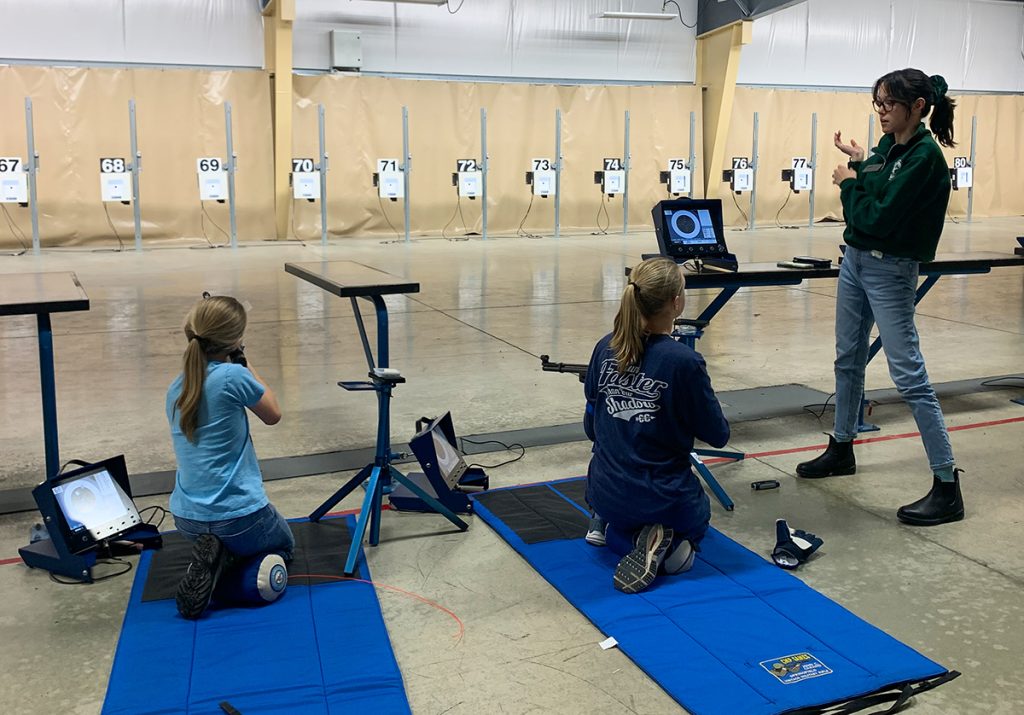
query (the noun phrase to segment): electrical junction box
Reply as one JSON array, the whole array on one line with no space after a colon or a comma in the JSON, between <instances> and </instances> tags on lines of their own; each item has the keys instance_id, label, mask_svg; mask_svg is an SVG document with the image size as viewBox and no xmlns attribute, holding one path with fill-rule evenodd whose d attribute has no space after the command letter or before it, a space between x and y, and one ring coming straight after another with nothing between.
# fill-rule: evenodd
<instances>
[{"instance_id":1,"label":"electrical junction box","mask_svg":"<svg viewBox=\"0 0 1024 715\"><path fill-rule=\"evenodd\" d=\"M962 167L955 169L953 180L953 188L957 190L962 189L968 189L973 187L973 167Z\"/></svg>"},{"instance_id":2,"label":"electrical junction box","mask_svg":"<svg viewBox=\"0 0 1024 715\"><path fill-rule=\"evenodd\" d=\"M625 189L625 170L606 170L603 172L602 191L608 195L614 195L623 193Z\"/></svg>"},{"instance_id":3,"label":"electrical junction box","mask_svg":"<svg viewBox=\"0 0 1024 715\"><path fill-rule=\"evenodd\" d=\"M308 172L292 172L293 198L298 199L317 200L321 198L320 189L320 171L312 171Z\"/></svg>"},{"instance_id":4,"label":"electrical junction box","mask_svg":"<svg viewBox=\"0 0 1024 715\"><path fill-rule=\"evenodd\" d=\"M669 192L673 194L688 194L691 189L691 173L689 169L674 169L669 171Z\"/></svg>"},{"instance_id":5,"label":"electrical junction box","mask_svg":"<svg viewBox=\"0 0 1024 715\"><path fill-rule=\"evenodd\" d=\"M330 30L330 61L332 69L341 70L361 70L362 62L361 34L354 31Z\"/></svg>"},{"instance_id":6,"label":"electrical junction box","mask_svg":"<svg viewBox=\"0 0 1024 715\"><path fill-rule=\"evenodd\" d=\"M198 174L198 178L200 197L200 201L222 201L228 199L228 191L227 172L222 170L220 171L202 172Z\"/></svg>"},{"instance_id":7,"label":"electrical junction box","mask_svg":"<svg viewBox=\"0 0 1024 715\"><path fill-rule=\"evenodd\" d=\"M458 196L474 199L482 194L482 171L477 171L463 171L457 172L458 180L457 178Z\"/></svg>"},{"instance_id":8,"label":"electrical junction box","mask_svg":"<svg viewBox=\"0 0 1024 715\"><path fill-rule=\"evenodd\" d=\"M752 190L753 184L753 170L749 168L743 169L733 169L732 176L731 187L734 192L748 192Z\"/></svg>"},{"instance_id":9,"label":"electrical junction box","mask_svg":"<svg viewBox=\"0 0 1024 715\"><path fill-rule=\"evenodd\" d=\"M386 198L394 200L404 198L404 176L402 171L382 171L378 173L378 190L380 198Z\"/></svg>"},{"instance_id":10,"label":"electrical junction box","mask_svg":"<svg viewBox=\"0 0 1024 715\"><path fill-rule=\"evenodd\" d=\"M556 172L551 170L542 170L532 172L532 189L534 195L544 197L554 195L556 190Z\"/></svg>"},{"instance_id":11,"label":"electrical junction box","mask_svg":"<svg viewBox=\"0 0 1024 715\"><path fill-rule=\"evenodd\" d=\"M104 202L130 202L132 194L131 189L131 180L129 172L117 172L113 173L100 173L101 200Z\"/></svg>"},{"instance_id":12,"label":"electrical junction box","mask_svg":"<svg viewBox=\"0 0 1024 715\"><path fill-rule=\"evenodd\" d=\"M794 191L810 191L813 187L813 169L804 167L802 168L794 168L791 182L791 186Z\"/></svg>"},{"instance_id":13,"label":"electrical junction box","mask_svg":"<svg viewBox=\"0 0 1024 715\"><path fill-rule=\"evenodd\" d=\"M19 203L24 204L28 203L27 174L21 171L14 173L0 173L0 203Z\"/></svg>"}]
</instances>

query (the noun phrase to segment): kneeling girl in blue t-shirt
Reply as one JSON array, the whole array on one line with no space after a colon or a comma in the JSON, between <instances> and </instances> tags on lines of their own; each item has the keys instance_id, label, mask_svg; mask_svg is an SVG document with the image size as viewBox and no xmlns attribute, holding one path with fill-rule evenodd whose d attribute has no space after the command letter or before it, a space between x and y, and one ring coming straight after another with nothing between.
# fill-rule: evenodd
<instances>
[{"instance_id":1,"label":"kneeling girl in blue t-shirt","mask_svg":"<svg viewBox=\"0 0 1024 715\"><path fill-rule=\"evenodd\" d=\"M186 618L196 619L206 610L224 568L230 568L218 591L218 598L258 603L276 600L287 584L286 561L291 560L295 542L288 524L268 501L249 429L247 408L269 426L281 421L281 411L274 393L244 356L242 342L247 320L244 307L233 297L217 296L201 299L187 315L184 332L188 342L184 355L183 372L171 383L166 396L166 412L177 461L176 481L169 504L178 530L194 543L191 562L177 590L177 610Z\"/></svg>"},{"instance_id":2,"label":"kneeling girl in blue t-shirt","mask_svg":"<svg viewBox=\"0 0 1024 715\"><path fill-rule=\"evenodd\" d=\"M710 517L710 502L689 463L696 438L718 448L726 445L730 432L700 354L671 337L675 319L683 312L685 283L679 268L673 260L661 257L644 261L631 272L614 323L614 331L597 342L589 364L585 385L587 407L584 423L588 437L595 443L588 471L587 499L597 516L607 522L608 544L625 553L614 574L614 586L625 593L636 593L650 586L659 570L678 574L692 565L694 551L707 530Z\"/></svg>"}]
</instances>

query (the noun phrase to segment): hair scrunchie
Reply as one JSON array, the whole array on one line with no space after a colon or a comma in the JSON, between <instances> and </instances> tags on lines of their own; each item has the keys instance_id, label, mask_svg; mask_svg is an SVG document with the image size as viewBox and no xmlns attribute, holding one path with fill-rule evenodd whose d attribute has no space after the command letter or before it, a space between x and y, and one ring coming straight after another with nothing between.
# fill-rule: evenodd
<instances>
[{"instance_id":1,"label":"hair scrunchie","mask_svg":"<svg viewBox=\"0 0 1024 715\"><path fill-rule=\"evenodd\" d=\"M189 341L196 340L202 342L203 338L195 333L191 328L185 326L184 331L186 336Z\"/></svg>"},{"instance_id":2,"label":"hair scrunchie","mask_svg":"<svg viewBox=\"0 0 1024 715\"><path fill-rule=\"evenodd\" d=\"M945 79L945 78L940 75L936 75L929 77L935 94L935 102L937 102L944 97L945 97L948 91L948 84Z\"/></svg>"},{"instance_id":3,"label":"hair scrunchie","mask_svg":"<svg viewBox=\"0 0 1024 715\"><path fill-rule=\"evenodd\" d=\"M628 285L634 287L634 292L639 293L640 292L640 288L638 284L633 281L628 281Z\"/></svg>"}]
</instances>

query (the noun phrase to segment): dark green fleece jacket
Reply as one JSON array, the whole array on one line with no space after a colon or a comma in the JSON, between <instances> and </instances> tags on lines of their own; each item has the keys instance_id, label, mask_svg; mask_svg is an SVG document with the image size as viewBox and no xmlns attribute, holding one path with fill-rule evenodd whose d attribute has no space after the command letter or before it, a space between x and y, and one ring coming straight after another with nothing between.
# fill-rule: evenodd
<instances>
[{"instance_id":1,"label":"dark green fleece jacket","mask_svg":"<svg viewBox=\"0 0 1024 715\"><path fill-rule=\"evenodd\" d=\"M892 135L884 135L870 156L862 162L850 162L849 166L857 172L857 178L844 180L839 188L847 226L843 235L847 244L865 250L878 250L886 254L924 261L933 260L944 223L951 187L951 182L944 155L922 122L906 144L896 144Z\"/></svg>"}]
</instances>

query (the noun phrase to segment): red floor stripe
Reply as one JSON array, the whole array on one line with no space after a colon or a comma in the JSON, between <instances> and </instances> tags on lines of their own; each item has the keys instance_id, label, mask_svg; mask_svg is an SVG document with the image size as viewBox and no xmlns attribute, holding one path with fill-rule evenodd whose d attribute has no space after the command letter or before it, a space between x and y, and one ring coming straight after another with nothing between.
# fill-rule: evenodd
<instances>
[{"instance_id":1,"label":"red floor stripe","mask_svg":"<svg viewBox=\"0 0 1024 715\"><path fill-rule=\"evenodd\" d=\"M952 432L983 428L1024 422L1024 416L948 427L948 431ZM755 458L786 455L795 453L820 450L826 448L828 444L817 444L808 446L746 454L746 458ZM920 436L920 432L910 432L899 434L867 438L855 440L854 444L865 444L911 438ZM325 516L345 516L359 514L360 508L336 512L330 512ZM709 458L702 461L707 465L734 461L724 458ZM21 558L0 559L0 566L9 565L22 562ZM392 510L391 504L383 504L382 509L387 510Z\"/></svg>"}]
</instances>

